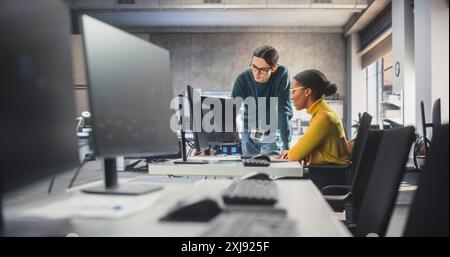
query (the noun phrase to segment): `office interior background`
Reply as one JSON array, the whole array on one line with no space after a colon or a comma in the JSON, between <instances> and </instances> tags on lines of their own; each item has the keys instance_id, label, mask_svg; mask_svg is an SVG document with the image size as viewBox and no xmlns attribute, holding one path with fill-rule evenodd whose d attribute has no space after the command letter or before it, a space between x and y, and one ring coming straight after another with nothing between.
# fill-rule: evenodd
<instances>
[{"instance_id":1,"label":"office interior background","mask_svg":"<svg viewBox=\"0 0 450 257\"><path fill-rule=\"evenodd\" d=\"M389 125L382 120L388 119L402 125L420 125L419 101L424 101L426 113L431 113L432 103L438 98L448 95L448 60L447 3L432 1L326 1L245 1L223 1L209 4L202 1L134 1L121 3L113 1L72 1L72 7L75 13L86 13L170 50L174 91L179 94L189 84L215 95L229 95L236 76L247 67L253 50L264 44L273 45L280 53L280 64L287 66L291 76L305 69L314 68L323 71L338 87L336 109L344 122L347 135L353 135L351 128L358 118L358 114L367 111L375 117L374 124ZM80 36L75 34L73 38L73 51L75 72L74 84L77 88L78 111L88 110L86 92L81 88L87 85L82 59L83 53ZM448 121L448 99L442 97L442 121ZM309 119L307 113L295 113L294 119ZM399 63L399 76L395 75L395 63ZM78 30L75 23L74 34Z\"/></svg>"},{"instance_id":2,"label":"office interior background","mask_svg":"<svg viewBox=\"0 0 450 257\"><path fill-rule=\"evenodd\" d=\"M174 95L184 94L187 85L202 89L202 94L221 97L229 97L236 76L249 66L253 50L262 45L271 45L277 49L280 56L279 63L287 67L291 77L301 71L308 69L319 69L338 86L338 94L327 99L342 120L348 138L354 138L361 113L368 112L372 117L372 129L382 129L413 125L419 137L422 130L420 104L423 100L426 117L431 120L433 103L440 98L442 123L448 123L449 109L449 40L448 11L449 5L447 0L327 0L163 0L68 0L72 21L71 45L73 66L73 87L77 116L90 109L88 98L88 82L83 37L78 19L81 15L86 14L166 49L170 52L172 86ZM417 171L405 174L387 236L400 236L417 186ZM6 206L47 197L48 180L10 194L4 201ZM295 111L291 124L295 141L307 127L310 118L306 111ZM56 178L53 193L62 193L72 173ZM79 184L101 179L101 172L87 174L83 172L78 179ZM123 172L122 177L132 177L136 175ZM99 163L85 166L98 169Z\"/></svg>"}]
</instances>

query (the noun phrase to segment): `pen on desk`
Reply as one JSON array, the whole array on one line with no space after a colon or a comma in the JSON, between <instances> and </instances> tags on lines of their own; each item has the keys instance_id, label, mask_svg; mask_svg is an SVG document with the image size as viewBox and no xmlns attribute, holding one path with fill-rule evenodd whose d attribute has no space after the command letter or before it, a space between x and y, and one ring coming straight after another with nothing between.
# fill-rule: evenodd
<instances>
[{"instance_id":1,"label":"pen on desk","mask_svg":"<svg viewBox=\"0 0 450 257\"><path fill-rule=\"evenodd\" d=\"M112 209L115 211L119 211L122 210L122 205L114 205Z\"/></svg>"}]
</instances>

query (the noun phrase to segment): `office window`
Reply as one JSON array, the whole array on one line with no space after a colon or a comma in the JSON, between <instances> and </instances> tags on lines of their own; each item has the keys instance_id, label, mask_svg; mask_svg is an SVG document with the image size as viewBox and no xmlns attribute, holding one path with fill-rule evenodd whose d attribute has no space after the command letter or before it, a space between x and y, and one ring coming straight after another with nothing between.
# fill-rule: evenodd
<instances>
[{"instance_id":1,"label":"office window","mask_svg":"<svg viewBox=\"0 0 450 257\"><path fill-rule=\"evenodd\" d=\"M394 92L392 87L393 81L393 71L392 52L390 52L366 68L366 80L367 94L366 98L367 110L373 117L372 124L377 125L381 128L395 126L404 124L403 117L403 91Z\"/></svg>"},{"instance_id":2,"label":"office window","mask_svg":"<svg viewBox=\"0 0 450 257\"><path fill-rule=\"evenodd\" d=\"M367 112L373 116L372 124L379 124L379 119L378 115L379 111L378 105L379 99L379 92L378 92L380 81L381 74L380 63L381 62L377 61L366 68L366 83L367 91L366 102L366 106Z\"/></svg>"}]
</instances>

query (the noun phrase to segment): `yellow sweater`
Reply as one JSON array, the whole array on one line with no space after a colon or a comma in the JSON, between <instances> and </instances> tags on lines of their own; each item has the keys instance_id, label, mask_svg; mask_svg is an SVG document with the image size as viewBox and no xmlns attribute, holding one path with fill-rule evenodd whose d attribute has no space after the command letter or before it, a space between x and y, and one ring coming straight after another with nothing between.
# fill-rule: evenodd
<instances>
[{"instance_id":1,"label":"yellow sweater","mask_svg":"<svg viewBox=\"0 0 450 257\"><path fill-rule=\"evenodd\" d=\"M310 164L344 164L349 163L350 155L347 149L347 142L341 121L335 112L326 102L323 97L322 97L306 110L312 117L308 129L293 147L289 150L288 155L289 160L306 160Z\"/></svg>"}]
</instances>

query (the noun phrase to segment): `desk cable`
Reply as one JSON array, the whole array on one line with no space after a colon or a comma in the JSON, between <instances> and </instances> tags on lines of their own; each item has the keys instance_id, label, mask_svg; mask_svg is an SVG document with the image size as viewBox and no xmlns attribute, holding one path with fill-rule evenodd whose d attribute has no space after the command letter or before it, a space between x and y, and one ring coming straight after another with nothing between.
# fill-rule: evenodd
<instances>
[{"instance_id":1,"label":"desk cable","mask_svg":"<svg viewBox=\"0 0 450 257\"><path fill-rule=\"evenodd\" d=\"M77 177L81 169L88 161L95 160L95 156L92 154L86 154L85 157L82 162L77 168L72 178L68 188L71 188ZM50 194L51 194L56 176L52 176L48 189L47 193Z\"/></svg>"},{"instance_id":2,"label":"desk cable","mask_svg":"<svg viewBox=\"0 0 450 257\"><path fill-rule=\"evenodd\" d=\"M85 158L81 164L79 166L75 172L68 186L69 190L72 187L81 169L87 162L91 160L90 158L86 158L85 156Z\"/></svg>"}]
</instances>

